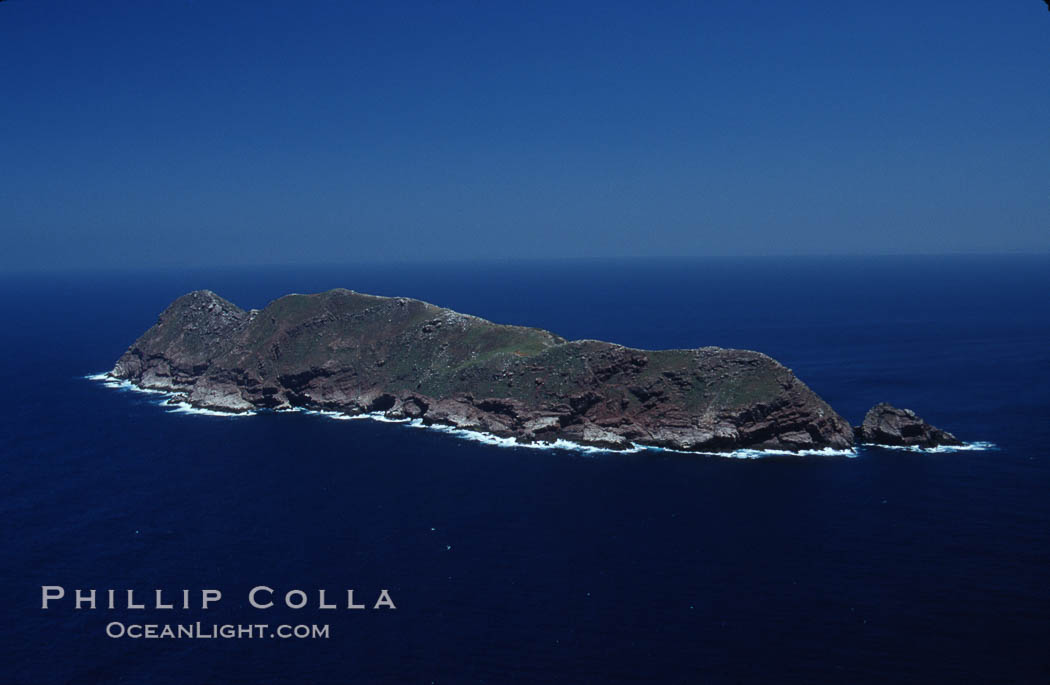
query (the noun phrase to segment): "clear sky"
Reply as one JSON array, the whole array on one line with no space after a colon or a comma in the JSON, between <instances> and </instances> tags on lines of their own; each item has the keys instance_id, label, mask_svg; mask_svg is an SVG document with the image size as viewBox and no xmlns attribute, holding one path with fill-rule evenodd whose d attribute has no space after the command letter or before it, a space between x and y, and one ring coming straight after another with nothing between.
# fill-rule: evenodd
<instances>
[{"instance_id":1,"label":"clear sky","mask_svg":"<svg viewBox=\"0 0 1050 685\"><path fill-rule=\"evenodd\" d=\"M1050 14L1042 0L929 2L767 1L683 2L297 2L9 0L0 3L0 165L0 223L3 233L0 268L247 264L568 257L1019 252L1050 252Z\"/></svg>"}]
</instances>

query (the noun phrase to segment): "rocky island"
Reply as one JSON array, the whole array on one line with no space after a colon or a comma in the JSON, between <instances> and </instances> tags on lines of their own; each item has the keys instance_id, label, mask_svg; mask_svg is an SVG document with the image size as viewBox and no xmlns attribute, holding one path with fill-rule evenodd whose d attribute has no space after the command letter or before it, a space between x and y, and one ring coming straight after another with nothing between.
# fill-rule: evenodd
<instances>
[{"instance_id":1,"label":"rocky island","mask_svg":"<svg viewBox=\"0 0 1050 685\"><path fill-rule=\"evenodd\" d=\"M304 408L357 414L373 412L514 438L522 442L563 440L619 450L636 445L708 452L746 448L797 451L851 448L856 440L912 445L947 444L955 437L920 421L914 414L893 416L889 405L878 405L857 431L783 365L759 352L716 348L646 351L595 340L567 340L542 329L499 324L413 299L376 296L338 289L318 294L282 296L261 310L244 310L210 291L199 290L177 298L120 358L109 375L144 388L176 393L193 406L224 411Z\"/></svg>"},{"instance_id":2,"label":"rocky island","mask_svg":"<svg viewBox=\"0 0 1050 685\"><path fill-rule=\"evenodd\" d=\"M964 444L951 433L932 426L910 409L901 409L886 403L880 403L868 411L861 426L855 427L855 435L858 441L873 444L910 447L924 447L959 446Z\"/></svg>"}]
</instances>

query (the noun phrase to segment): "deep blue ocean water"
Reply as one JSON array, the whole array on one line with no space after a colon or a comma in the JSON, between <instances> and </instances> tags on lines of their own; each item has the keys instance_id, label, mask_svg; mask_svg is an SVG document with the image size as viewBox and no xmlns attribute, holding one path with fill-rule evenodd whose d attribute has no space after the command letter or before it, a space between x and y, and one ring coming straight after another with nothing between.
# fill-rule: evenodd
<instances>
[{"instance_id":1,"label":"deep blue ocean water","mask_svg":"<svg viewBox=\"0 0 1050 685\"><path fill-rule=\"evenodd\" d=\"M0 613L0 683L43 685L54 683L1050 683L1050 257L747 259L475 264L4 275L0 474ZM259 307L287 292L313 292L333 287L418 298L498 321L542 326L570 338L598 338L647 349L715 345L758 349L780 359L853 423L878 400L909 407L968 441L992 441L999 449L936 454L864 449L855 457L774 457L748 460L663 453L602 454L493 447L409 426L296 414L227 418L172 413L153 396L107 388L83 377L106 369L176 295L207 287L245 307ZM107 589L222 589L223 601L208 611L73 610L68 601L42 612L40 586ZM172 623L328 623L328 640L130 640L105 637L107 622ZM249 609L245 592L260 583L280 590L353 589L369 603L385 587L399 607L394 611L345 611Z\"/></svg>"}]
</instances>

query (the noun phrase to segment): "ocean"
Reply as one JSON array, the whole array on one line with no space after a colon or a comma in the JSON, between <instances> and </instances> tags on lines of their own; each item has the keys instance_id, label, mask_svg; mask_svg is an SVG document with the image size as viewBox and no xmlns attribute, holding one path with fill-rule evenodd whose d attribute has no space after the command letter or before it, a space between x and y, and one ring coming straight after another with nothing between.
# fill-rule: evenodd
<instances>
[{"instance_id":1,"label":"ocean","mask_svg":"<svg viewBox=\"0 0 1050 685\"><path fill-rule=\"evenodd\" d=\"M0 683L38 685L57 683L1045 683L1050 681L1050 261L1046 256L924 257L569 261L4 274L0 495L3 561L0 565ZM763 351L782 362L854 424L880 400L913 409L932 423L985 448L931 453L863 447L851 456L709 456L647 451L628 453L501 447L402 424L295 413L226 417L179 411L158 397L94 382L180 293L207 287L247 309L288 293L337 288L413 297L499 322L541 326L568 338L595 338L643 348L741 347ZM327 624L328 637L300 639L142 639L107 637L108 624ZM42 610L41 587L134 590L151 608L75 609L69 597ZM223 599L208 610L152 609L153 590L174 594L220 589ZM252 609L247 592L258 585L308 593L307 608ZM347 588L370 607L385 588L397 609L318 609L317 589L343 602Z\"/></svg>"}]
</instances>

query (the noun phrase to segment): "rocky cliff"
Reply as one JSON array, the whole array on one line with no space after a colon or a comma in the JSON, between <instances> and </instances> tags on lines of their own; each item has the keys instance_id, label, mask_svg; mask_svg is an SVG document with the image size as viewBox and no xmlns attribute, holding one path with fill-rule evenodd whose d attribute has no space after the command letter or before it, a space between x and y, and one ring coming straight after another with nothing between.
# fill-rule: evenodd
<instances>
[{"instance_id":1,"label":"rocky cliff","mask_svg":"<svg viewBox=\"0 0 1050 685\"><path fill-rule=\"evenodd\" d=\"M117 362L111 374L144 387L180 393L192 405L229 411L299 407L355 413L382 411L388 415L488 432L525 441L564 439L583 444L622 449L636 444L697 451L725 451L743 448L800 450L851 447L854 439L852 427L784 366L758 352L709 347L686 350L645 351L593 340L569 341L544 330L498 324L412 299L379 297L340 289L318 294L284 296L261 310L246 311L210 291L196 291L175 300Z\"/></svg>"}]
</instances>

